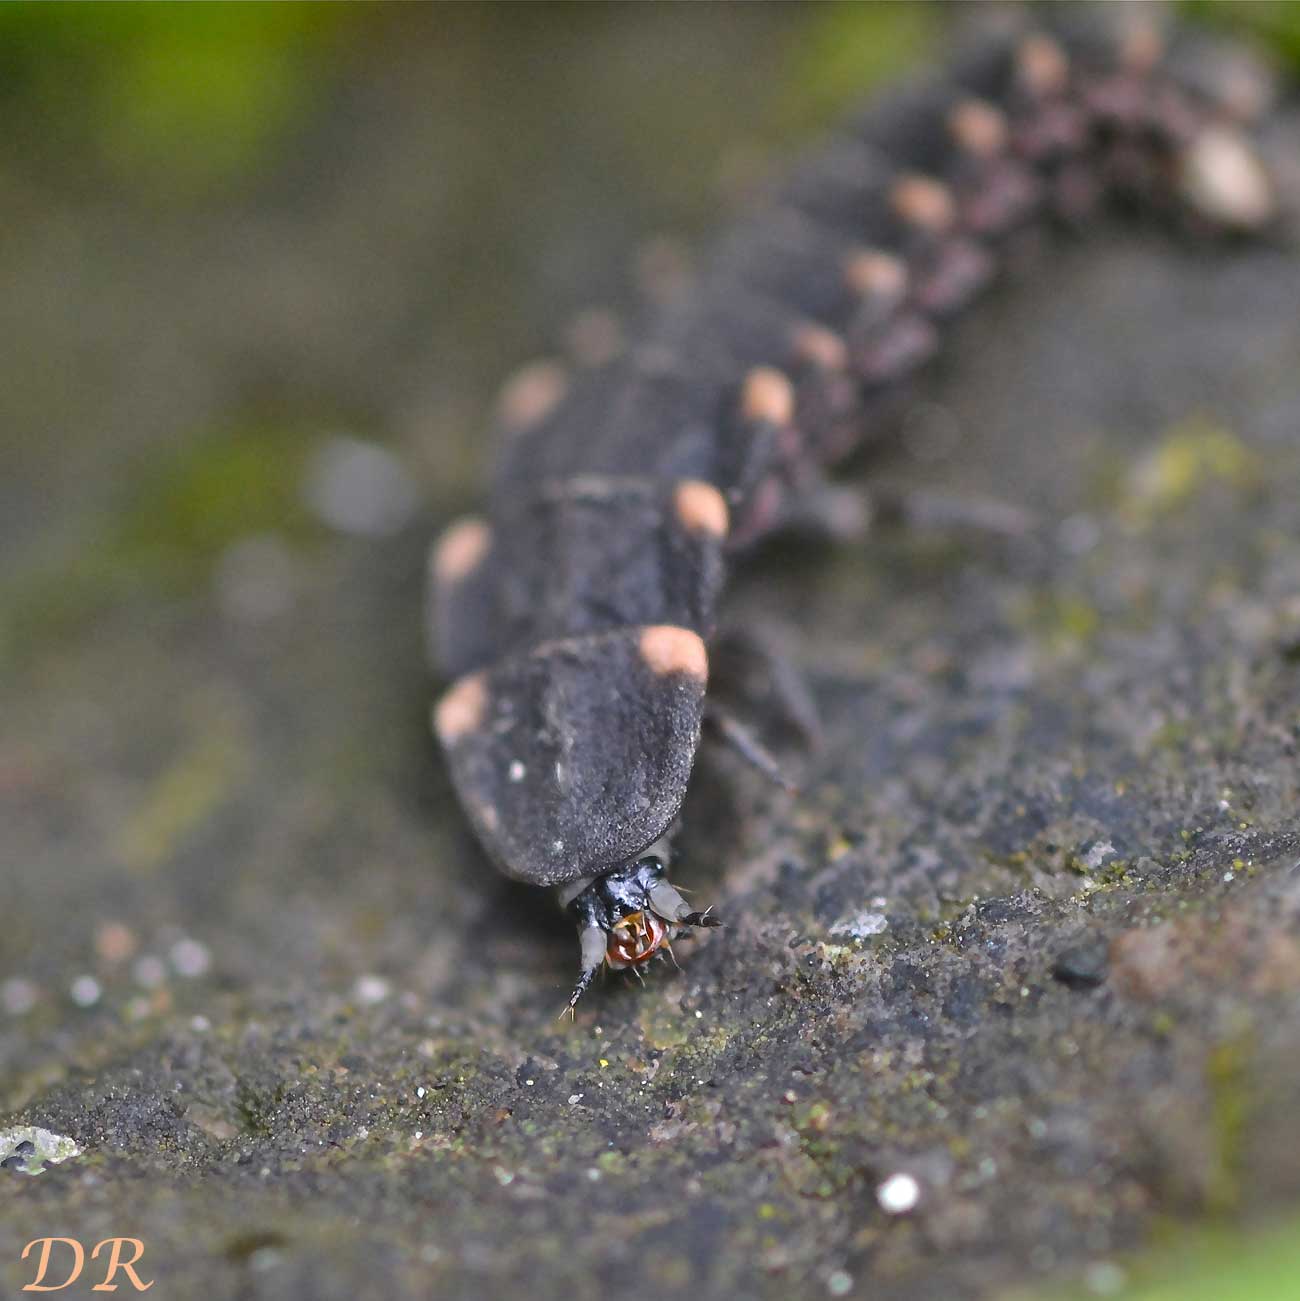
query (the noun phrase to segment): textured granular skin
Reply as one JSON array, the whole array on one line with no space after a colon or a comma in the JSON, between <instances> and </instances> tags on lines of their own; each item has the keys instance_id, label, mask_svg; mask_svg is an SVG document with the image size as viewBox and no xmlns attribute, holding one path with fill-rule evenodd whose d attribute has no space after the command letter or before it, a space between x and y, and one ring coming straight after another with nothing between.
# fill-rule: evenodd
<instances>
[{"instance_id":1,"label":"textured granular skin","mask_svg":"<svg viewBox=\"0 0 1300 1301\"><path fill-rule=\"evenodd\" d=\"M572 1027L551 1020L572 976L570 929L481 862L418 725L419 644L392 638L418 598L423 559L414 536L324 565L293 622L251 653L228 636L209 602L123 611L6 692L6 786L8 951L45 993L31 1013L0 1019L4 1120L72 1138L83 1153L35 1177L9 1176L0 1275L17 1291L21 1244L46 1233L143 1238L159 1297L607 1296L613 1279L700 1297L819 1295L833 1279L855 1297L965 1297L1110 1258L1169 1217L1272 1215L1300 1195L1295 1126L1300 1025L1298 788L1300 476L1300 265L1278 248L1185 248L1118 227L1043 253L956 330L945 363L904 414L901 445L875 471L935 491L979 493L1031 510L1042 524L1027 542L887 529L867 547L775 553L734 591L736 612L762 624L809 676L826 729L796 797L777 796L725 755L703 755L685 813L683 882L725 903L731 925L679 954L686 971L596 988ZM115 775L155 770L160 753L190 755L190 775L230 771L210 822L159 866L141 851L120 871L95 813L112 793L100 765L49 739L58 704L92 698L105 711ZM166 952L177 916L207 945L211 971L149 990L129 974L139 952ZM916 1209L891 1216L876 1191L897 1172L917 1180ZM60 993L93 966L104 996L82 1009ZM120 961L105 918L125 918L141 947ZM1057 973L1099 947L1081 987ZM193 700L196 663L221 689Z\"/></svg>"}]
</instances>

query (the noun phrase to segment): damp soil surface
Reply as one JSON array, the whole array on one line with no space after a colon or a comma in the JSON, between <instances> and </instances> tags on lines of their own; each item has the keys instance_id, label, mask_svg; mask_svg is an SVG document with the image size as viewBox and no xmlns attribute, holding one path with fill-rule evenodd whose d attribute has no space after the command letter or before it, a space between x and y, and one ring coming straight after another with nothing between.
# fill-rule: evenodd
<instances>
[{"instance_id":1,"label":"damp soil surface","mask_svg":"<svg viewBox=\"0 0 1300 1301\"><path fill-rule=\"evenodd\" d=\"M0 1276L15 1292L32 1274L19 1249L41 1235L140 1238L155 1297L233 1298L739 1296L973 1297L1107 1263L1173 1219L1265 1219L1300 1197L1300 493L1300 260L1286 250L1180 245L1130 225L1026 251L914 394L889 444L846 477L1023 508L1023 530L883 526L861 545L765 549L738 582L728 616L760 625L808 679L824 722L820 746L783 750L802 793L776 794L726 754L704 753L678 842L675 875L726 920L646 978L598 985L571 1023L555 1020L576 970L573 936L547 896L501 881L476 853L429 738L419 619L424 549L434 528L473 501L483 394L426 341L440 315L423 280L446 269L419 232L442 198L420 192L386 235L384 294L344 255L368 228L334 173L304 197L271 188L235 250L201 241L173 294L159 268L185 263L179 246L147 259L129 222L96 226L123 284L95 289L156 352L60 379L60 420L19 457L4 574L10 637L0 705L0 1135L32 1125L80 1149L36 1174L1 1168ZM299 493L339 437L320 411L404 464L422 502L362 536L318 519ZM420 144L397 131L403 97L427 94L415 54L318 128L367 183L411 175ZM575 247L533 212L536 268ZM262 514L246 500L259 473L270 481ZM32 328L85 331L78 312ZM382 384L356 360L382 352ZM390 149L368 148L376 114ZM291 345L284 322L315 323Z\"/></svg>"}]
</instances>

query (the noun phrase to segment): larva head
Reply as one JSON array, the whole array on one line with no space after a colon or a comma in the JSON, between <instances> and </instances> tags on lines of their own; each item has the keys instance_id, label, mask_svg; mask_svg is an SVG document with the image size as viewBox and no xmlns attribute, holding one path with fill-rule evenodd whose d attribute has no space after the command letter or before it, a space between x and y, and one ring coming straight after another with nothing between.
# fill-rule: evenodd
<instances>
[{"instance_id":1,"label":"larva head","mask_svg":"<svg viewBox=\"0 0 1300 1301\"><path fill-rule=\"evenodd\" d=\"M609 932L605 960L611 968L617 970L635 966L652 958L668 940L668 927L666 922L650 909L635 911L620 919Z\"/></svg>"},{"instance_id":2,"label":"larva head","mask_svg":"<svg viewBox=\"0 0 1300 1301\"><path fill-rule=\"evenodd\" d=\"M665 863L656 854L647 854L586 882L576 882L561 891L561 900L578 927L581 949L581 974L565 1010L571 1012L603 963L614 970L636 969L664 950L671 951L671 941L684 926L716 927L721 923L708 911L694 911L667 879Z\"/></svg>"}]
</instances>

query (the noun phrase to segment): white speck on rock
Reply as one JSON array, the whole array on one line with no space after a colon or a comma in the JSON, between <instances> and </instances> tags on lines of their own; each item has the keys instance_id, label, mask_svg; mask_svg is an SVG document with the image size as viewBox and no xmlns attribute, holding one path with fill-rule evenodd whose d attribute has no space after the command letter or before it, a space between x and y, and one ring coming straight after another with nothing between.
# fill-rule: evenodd
<instances>
[{"instance_id":1,"label":"white speck on rock","mask_svg":"<svg viewBox=\"0 0 1300 1301\"><path fill-rule=\"evenodd\" d=\"M884 1180L876 1189L877 1202L887 1214L896 1215L908 1213L916 1207L920 1199L920 1185L914 1176L905 1172L896 1172Z\"/></svg>"},{"instance_id":2,"label":"white speck on rock","mask_svg":"<svg viewBox=\"0 0 1300 1301\"><path fill-rule=\"evenodd\" d=\"M94 1006L99 1000L102 994L102 989L98 981L92 975L84 975L75 979L72 983L69 991L72 1001L79 1007L88 1008Z\"/></svg>"},{"instance_id":3,"label":"white speck on rock","mask_svg":"<svg viewBox=\"0 0 1300 1301\"><path fill-rule=\"evenodd\" d=\"M1103 866L1107 859L1115 857L1116 853L1113 843L1108 840L1099 841L1092 846L1082 860L1083 865L1090 870L1095 870Z\"/></svg>"},{"instance_id":4,"label":"white speck on rock","mask_svg":"<svg viewBox=\"0 0 1300 1301\"><path fill-rule=\"evenodd\" d=\"M863 911L837 922L830 927L830 934L862 939L884 932L888 926L887 917L881 912Z\"/></svg>"},{"instance_id":5,"label":"white speck on rock","mask_svg":"<svg viewBox=\"0 0 1300 1301\"><path fill-rule=\"evenodd\" d=\"M211 965L211 954L207 947L199 941L187 937L177 941L171 948L169 954L173 966L179 975L186 978L197 978L206 974Z\"/></svg>"},{"instance_id":6,"label":"white speck on rock","mask_svg":"<svg viewBox=\"0 0 1300 1301\"><path fill-rule=\"evenodd\" d=\"M248 1268L252 1271L260 1273L265 1272L279 1265L283 1259L284 1253L276 1247L259 1247L248 1256Z\"/></svg>"},{"instance_id":7,"label":"white speck on rock","mask_svg":"<svg viewBox=\"0 0 1300 1301\"><path fill-rule=\"evenodd\" d=\"M853 1284L852 1276L842 1270L836 1270L828 1277L827 1288L830 1295L836 1297L843 1297L851 1291Z\"/></svg>"},{"instance_id":8,"label":"white speck on rock","mask_svg":"<svg viewBox=\"0 0 1300 1301\"><path fill-rule=\"evenodd\" d=\"M419 496L400 460L379 445L347 436L334 436L314 454L303 482L303 496L308 506L323 523L341 533L367 537L382 537L394 535L409 522L418 506Z\"/></svg>"},{"instance_id":9,"label":"white speck on rock","mask_svg":"<svg viewBox=\"0 0 1300 1301\"><path fill-rule=\"evenodd\" d=\"M384 1001L389 995L391 991L390 983L379 975L367 973L358 977L354 985L354 995L361 1004L371 1006Z\"/></svg>"}]
</instances>

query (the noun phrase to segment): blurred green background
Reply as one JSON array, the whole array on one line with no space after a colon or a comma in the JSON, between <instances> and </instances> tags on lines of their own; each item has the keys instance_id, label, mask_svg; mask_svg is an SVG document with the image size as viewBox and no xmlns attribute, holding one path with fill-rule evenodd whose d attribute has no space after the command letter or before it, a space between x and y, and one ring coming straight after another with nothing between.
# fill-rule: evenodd
<instances>
[{"instance_id":1,"label":"blurred green background","mask_svg":"<svg viewBox=\"0 0 1300 1301\"><path fill-rule=\"evenodd\" d=\"M962 11L926 4L676 6L324 4L41 4L0 5L0 196L7 219L0 249L0 452L0 666L28 667L106 606L146 587L195 591L232 541L271 530L293 549L320 539L299 492L306 460L325 434L340 430L388 445L438 515L462 501L484 468L483 431L495 386L520 360L561 347L565 323L594 304L634 312L636 254L666 231L690 241L713 228L754 182L876 79L894 74L939 43ZM1251 29L1286 57L1300 60L1300 5L1198 3L1197 14Z\"/></svg>"},{"instance_id":2,"label":"blurred green background","mask_svg":"<svg viewBox=\"0 0 1300 1301\"><path fill-rule=\"evenodd\" d=\"M470 499L489 454L482 437L496 384L520 361L561 348L566 321L596 304L635 313L637 253L666 231L690 241L713 229L764 173L871 83L930 51L956 18L952 9L916 4L769 5L53 4L0 5L0 205L5 215L0 261L0 668L14 692L57 682L61 662L109 619L165 602L228 600L241 549L252 540L304 572L376 534L423 530ZM1088 1284L1094 1294L1273 1301L1300 1294L1295 1224L1247 1243L1215 1231ZM1300 4L1200 4L1198 16L1247 28L1300 67ZM340 464L375 480L379 514L359 518L328 504ZM373 445L386 451L380 463L345 455Z\"/></svg>"}]
</instances>

